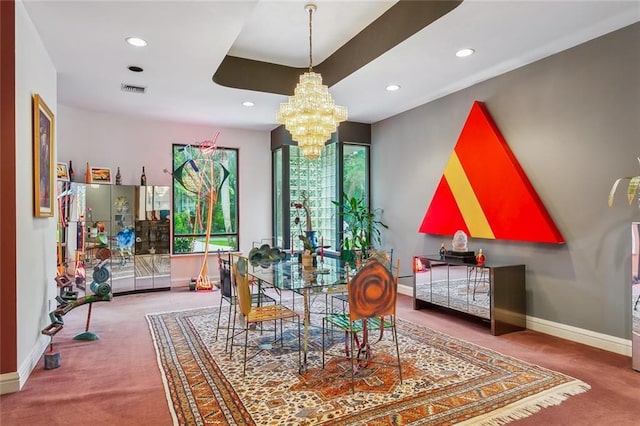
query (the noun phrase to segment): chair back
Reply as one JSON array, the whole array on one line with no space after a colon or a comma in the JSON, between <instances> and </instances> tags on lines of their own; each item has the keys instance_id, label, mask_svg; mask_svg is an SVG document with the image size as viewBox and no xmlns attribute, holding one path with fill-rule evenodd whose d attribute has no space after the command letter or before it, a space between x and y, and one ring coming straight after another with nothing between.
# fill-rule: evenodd
<instances>
[{"instance_id":1,"label":"chair back","mask_svg":"<svg viewBox=\"0 0 640 426\"><path fill-rule=\"evenodd\" d=\"M238 302L242 315L246 317L251 311L251 306L252 302L251 293L249 286L248 269L248 259L243 256L238 256L236 260L233 264L233 270L235 279Z\"/></svg>"},{"instance_id":2,"label":"chair back","mask_svg":"<svg viewBox=\"0 0 640 426\"><path fill-rule=\"evenodd\" d=\"M219 266L220 284L221 292L222 296L229 298L232 297L232 289L230 259L223 259L219 251L218 256Z\"/></svg>"},{"instance_id":3,"label":"chair back","mask_svg":"<svg viewBox=\"0 0 640 426\"><path fill-rule=\"evenodd\" d=\"M380 249L371 249L368 254L368 258L367 260L375 258L386 267L391 271L393 267L393 248L392 248L388 250Z\"/></svg>"},{"instance_id":4,"label":"chair back","mask_svg":"<svg viewBox=\"0 0 640 426\"><path fill-rule=\"evenodd\" d=\"M362 319L395 315L397 292L397 280L388 268L375 258L372 258L363 266L349 282L348 287L349 314L351 321Z\"/></svg>"}]
</instances>

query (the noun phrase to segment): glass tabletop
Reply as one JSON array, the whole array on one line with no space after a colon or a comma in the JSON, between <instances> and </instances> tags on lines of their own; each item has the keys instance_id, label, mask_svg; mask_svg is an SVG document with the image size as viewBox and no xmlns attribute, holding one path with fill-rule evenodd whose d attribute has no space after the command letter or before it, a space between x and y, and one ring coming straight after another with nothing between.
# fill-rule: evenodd
<instances>
[{"instance_id":1,"label":"glass tabletop","mask_svg":"<svg viewBox=\"0 0 640 426\"><path fill-rule=\"evenodd\" d=\"M324 262L318 261L317 267L311 268L303 268L296 258L285 260L267 267L259 266L249 266L249 275L261 281L278 289L284 289L298 291L306 289L320 290L329 292L333 289L338 290L346 285L347 282L345 264L341 260L333 258L325 257ZM351 272L349 276L354 276Z\"/></svg>"}]
</instances>

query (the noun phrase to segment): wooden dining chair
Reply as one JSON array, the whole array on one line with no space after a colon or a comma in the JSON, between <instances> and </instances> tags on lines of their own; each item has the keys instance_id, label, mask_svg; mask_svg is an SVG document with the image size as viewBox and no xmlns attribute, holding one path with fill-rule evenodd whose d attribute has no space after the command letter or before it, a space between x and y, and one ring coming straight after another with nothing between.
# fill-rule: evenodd
<instances>
[{"instance_id":1,"label":"wooden dining chair","mask_svg":"<svg viewBox=\"0 0 640 426\"><path fill-rule=\"evenodd\" d=\"M323 318L322 347L322 366L325 367L326 341L326 335L328 328L337 329L344 333L345 344L344 355L332 354L347 359L350 363L350 372L352 392L355 388L355 376L359 369L367 367L371 363L398 367L400 383L402 383L402 372L396 326L396 308L399 261L396 262L395 275L375 257L369 260L356 274L349 282L347 288L349 312L330 314ZM395 363L391 364L387 361L383 361L372 352L374 348L381 348L377 343L382 340L386 331L392 332L392 337L395 344ZM375 342L370 342L369 333L373 331L379 331L379 336Z\"/></svg>"},{"instance_id":2,"label":"wooden dining chair","mask_svg":"<svg viewBox=\"0 0 640 426\"><path fill-rule=\"evenodd\" d=\"M221 320L223 308L223 304L228 305L227 317L227 321L224 327L226 343L225 346L225 353L228 349L229 337L229 331L232 330L232 318L236 318L237 308L238 299L237 299L235 282L232 278L232 272L231 270L232 256L229 251L226 260L222 255L219 250L218 254L220 287L220 302L218 311L217 324L215 336L216 342L221 328ZM261 291L251 293L251 300L252 304L257 306L276 303L275 299Z\"/></svg>"},{"instance_id":3,"label":"wooden dining chair","mask_svg":"<svg viewBox=\"0 0 640 426\"><path fill-rule=\"evenodd\" d=\"M268 322L273 322L274 337L272 343L256 345L256 352L250 357L252 358L262 351L270 349L273 343L280 341L280 346L283 347L284 333L283 321L288 320L293 322L297 322L297 334L298 342L297 346L298 356L298 368L301 369L301 357L300 353L301 341L300 314L280 304L274 304L255 306L253 304L249 285L248 266L248 258L240 256L232 266L235 279L239 311L243 318L241 331L236 332L235 325L235 316L233 331L231 338L231 344L230 357L233 357L233 346L242 346L244 350L243 361L243 376L246 372L247 354L249 343L248 337L251 331L260 332L264 330L257 330L256 325L261 325ZM237 336L244 334L244 341L242 345L235 345L234 341ZM281 332L278 338L278 328Z\"/></svg>"}]
</instances>

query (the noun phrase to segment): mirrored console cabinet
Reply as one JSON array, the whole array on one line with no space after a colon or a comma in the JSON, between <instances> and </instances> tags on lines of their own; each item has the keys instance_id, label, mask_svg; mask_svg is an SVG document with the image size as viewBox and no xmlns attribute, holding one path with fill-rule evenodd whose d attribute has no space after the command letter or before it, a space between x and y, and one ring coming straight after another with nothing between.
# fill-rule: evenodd
<instances>
[{"instance_id":1,"label":"mirrored console cabinet","mask_svg":"<svg viewBox=\"0 0 640 426\"><path fill-rule=\"evenodd\" d=\"M114 295L138 292L170 289L170 228L169 223L170 201L170 187L160 186L97 185L80 183L58 182L59 205L58 238L58 272L66 272L81 287L86 283L87 290L92 280L92 274L96 266L105 262L109 272L109 281ZM110 257L105 261L105 253L110 253Z\"/></svg>"},{"instance_id":2,"label":"mirrored console cabinet","mask_svg":"<svg viewBox=\"0 0 640 426\"><path fill-rule=\"evenodd\" d=\"M414 310L430 307L439 307L458 312L471 317L475 317L490 324L491 334L498 335L526 329L525 270L525 265L508 265L486 264L482 266L436 255L413 256L414 284Z\"/></svg>"}]
</instances>

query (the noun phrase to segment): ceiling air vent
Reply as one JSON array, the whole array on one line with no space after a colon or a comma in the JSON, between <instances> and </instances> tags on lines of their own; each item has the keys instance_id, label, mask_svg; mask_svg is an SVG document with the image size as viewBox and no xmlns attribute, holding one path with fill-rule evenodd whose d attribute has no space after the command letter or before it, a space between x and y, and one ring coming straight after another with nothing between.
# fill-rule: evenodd
<instances>
[{"instance_id":1,"label":"ceiling air vent","mask_svg":"<svg viewBox=\"0 0 640 426\"><path fill-rule=\"evenodd\" d=\"M134 93L144 94L146 90L146 87L136 86L122 83L121 85L121 89L123 92Z\"/></svg>"}]
</instances>

